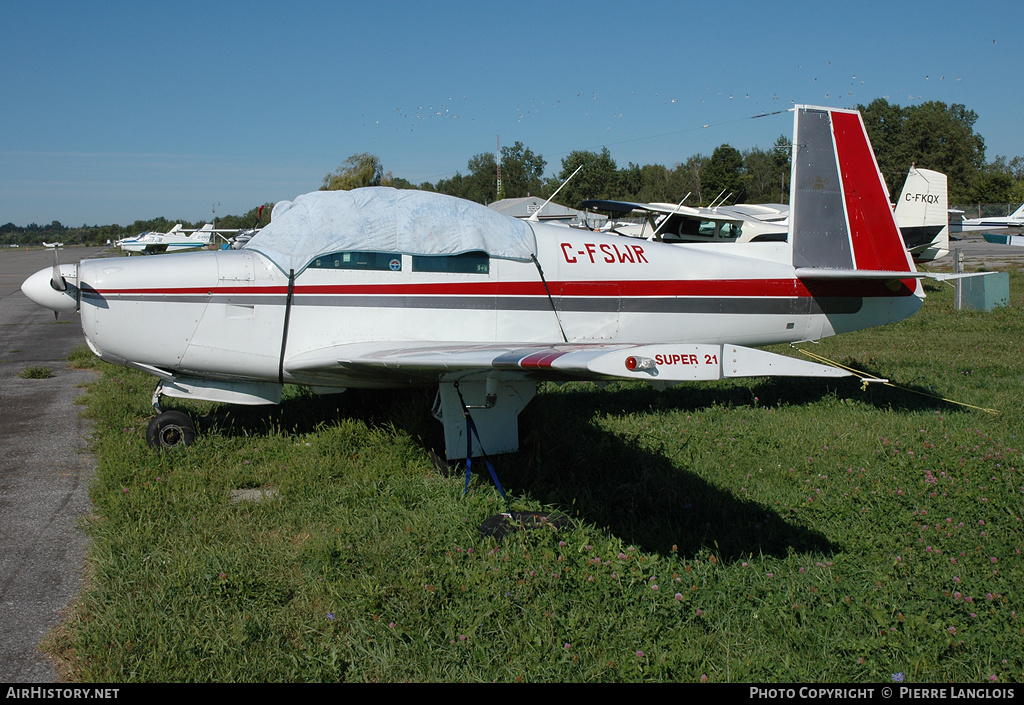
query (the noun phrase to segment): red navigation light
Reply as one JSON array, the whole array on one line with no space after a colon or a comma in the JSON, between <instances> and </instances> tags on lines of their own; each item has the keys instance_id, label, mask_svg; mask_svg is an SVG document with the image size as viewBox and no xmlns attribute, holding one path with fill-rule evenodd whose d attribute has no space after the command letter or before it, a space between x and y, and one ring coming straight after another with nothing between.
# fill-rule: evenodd
<instances>
[{"instance_id":1,"label":"red navigation light","mask_svg":"<svg viewBox=\"0 0 1024 705\"><path fill-rule=\"evenodd\" d=\"M638 366L638 362L636 358L632 356L626 358L625 363L626 368L631 371L636 370Z\"/></svg>"}]
</instances>

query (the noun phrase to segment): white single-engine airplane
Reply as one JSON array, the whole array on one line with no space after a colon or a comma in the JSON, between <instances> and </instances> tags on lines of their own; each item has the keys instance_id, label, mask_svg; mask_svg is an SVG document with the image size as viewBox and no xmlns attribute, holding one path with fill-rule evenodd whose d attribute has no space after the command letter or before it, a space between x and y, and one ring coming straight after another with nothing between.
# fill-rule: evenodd
<instances>
[{"instance_id":1,"label":"white single-engine airplane","mask_svg":"<svg viewBox=\"0 0 1024 705\"><path fill-rule=\"evenodd\" d=\"M201 248L211 244L214 233L229 232L234 234L235 230L214 230L213 225L208 223L198 230L186 230L178 223L168 233L147 232L137 236L118 241L118 247L127 253L154 253L177 252Z\"/></svg>"},{"instance_id":2,"label":"white single-engine airplane","mask_svg":"<svg viewBox=\"0 0 1024 705\"><path fill-rule=\"evenodd\" d=\"M610 231L625 236L675 243L732 243L781 241L786 239L788 232L788 206L744 206L691 207L681 204L628 202L608 200L585 200L580 206L585 209L608 212L612 218L620 218L633 213L643 214L646 222L639 224L616 225Z\"/></svg>"},{"instance_id":3,"label":"white single-engine airplane","mask_svg":"<svg viewBox=\"0 0 1024 705\"><path fill-rule=\"evenodd\" d=\"M1021 205L1015 212L1008 216L1002 217L996 216L973 218L963 218L963 211L950 211L960 217L950 222L952 232L962 232L971 231L986 232L1011 228L1019 228L1024 227L1024 205Z\"/></svg>"},{"instance_id":4,"label":"white single-engine airplane","mask_svg":"<svg viewBox=\"0 0 1024 705\"><path fill-rule=\"evenodd\" d=\"M276 204L271 222L239 250L212 251L158 258L89 260L39 271L21 287L33 301L56 311L79 311L89 346L103 360L150 373L160 379L153 400L158 411L160 395L241 404L278 404L284 383L307 385L319 393L413 385L440 385L434 414L443 422L448 458L465 457L471 418L480 437L471 454L512 452L518 448L518 414L535 394L537 380L641 380L661 385L744 376L846 376L847 371L747 347L810 340L905 319L921 307L924 293L911 258L905 251L860 114L854 111L797 106L789 229L785 243L669 244L513 219L477 204L433 193L376 187L344 192L317 192ZM185 414L165 410L150 423L149 441L158 446L191 441L196 430Z\"/></svg>"}]
</instances>

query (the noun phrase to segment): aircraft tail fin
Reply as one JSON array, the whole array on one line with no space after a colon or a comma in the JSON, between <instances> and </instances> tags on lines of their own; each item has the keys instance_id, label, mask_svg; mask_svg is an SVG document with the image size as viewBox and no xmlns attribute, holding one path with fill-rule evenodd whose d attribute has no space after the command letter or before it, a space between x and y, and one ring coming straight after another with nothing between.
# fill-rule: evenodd
<instances>
[{"instance_id":1,"label":"aircraft tail fin","mask_svg":"<svg viewBox=\"0 0 1024 705\"><path fill-rule=\"evenodd\" d=\"M945 226L948 220L947 189L947 178L945 174L927 169L918 169L912 166L909 172L899 200L896 204L894 211L897 223L900 228L928 226Z\"/></svg>"},{"instance_id":2,"label":"aircraft tail fin","mask_svg":"<svg viewBox=\"0 0 1024 705\"><path fill-rule=\"evenodd\" d=\"M862 118L857 111L797 106L795 110L794 146L791 191L790 241L793 261L799 277L823 277L882 278L898 273L904 276L915 271L896 224L885 184L878 168Z\"/></svg>"},{"instance_id":3,"label":"aircraft tail fin","mask_svg":"<svg viewBox=\"0 0 1024 705\"><path fill-rule=\"evenodd\" d=\"M918 169L912 166L909 172L902 192L894 210L895 218L907 248L918 261L936 259L949 253L949 223L947 178L945 174L927 169Z\"/></svg>"}]
</instances>

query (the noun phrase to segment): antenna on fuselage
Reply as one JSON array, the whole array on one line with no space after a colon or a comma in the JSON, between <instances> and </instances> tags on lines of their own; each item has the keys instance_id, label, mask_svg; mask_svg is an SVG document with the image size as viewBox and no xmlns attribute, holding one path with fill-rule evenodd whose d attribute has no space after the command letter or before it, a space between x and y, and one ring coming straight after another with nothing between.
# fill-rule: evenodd
<instances>
[{"instance_id":1,"label":"antenna on fuselage","mask_svg":"<svg viewBox=\"0 0 1024 705\"><path fill-rule=\"evenodd\" d=\"M556 190L545 202L542 206L529 217L528 220L534 222L539 222L539 214L542 212L543 208L547 206L555 196L582 168L584 164L581 164Z\"/></svg>"},{"instance_id":2,"label":"antenna on fuselage","mask_svg":"<svg viewBox=\"0 0 1024 705\"><path fill-rule=\"evenodd\" d=\"M711 209L723 204L732 194L731 191L728 196L722 197L726 193L726 189L722 189L724 190L709 204L708 208ZM721 199L721 201L718 200Z\"/></svg>"}]
</instances>

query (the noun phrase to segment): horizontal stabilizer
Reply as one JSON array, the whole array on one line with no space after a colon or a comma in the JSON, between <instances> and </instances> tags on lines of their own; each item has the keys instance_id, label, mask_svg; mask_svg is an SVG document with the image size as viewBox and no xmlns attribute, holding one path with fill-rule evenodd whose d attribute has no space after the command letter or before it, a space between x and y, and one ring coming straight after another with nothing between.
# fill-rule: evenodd
<instances>
[{"instance_id":1,"label":"horizontal stabilizer","mask_svg":"<svg viewBox=\"0 0 1024 705\"><path fill-rule=\"evenodd\" d=\"M796 269L796 276L800 279L840 279L849 280L853 279L868 280L896 280L916 278L925 278L929 276L927 273L916 271L860 270L801 267Z\"/></svg>"},{"instance_id":2,"label":"horizontal stabilizer","mask_svg":"<svg viewBox=\"0 0 1024 705\"><path fill-rule=\"evenodd\" d=\"M1018 235L984 233L983 237L987 243L1017 246L1024 246L1024 236Z\"/></svg>"},{"instance_id":3,"label":"horizontal stabilizer","mask_svg":"<svg viewBox=\"0 0 1024 705\"><path fill-rule=\"evenodd\" d=\"M797 359L760 350L730 345L723 345L723 376L727 378L734 377L789 376L822 377L839 377L852 376L851 372L832 366Z\"/></svg>"}]
</instances>

